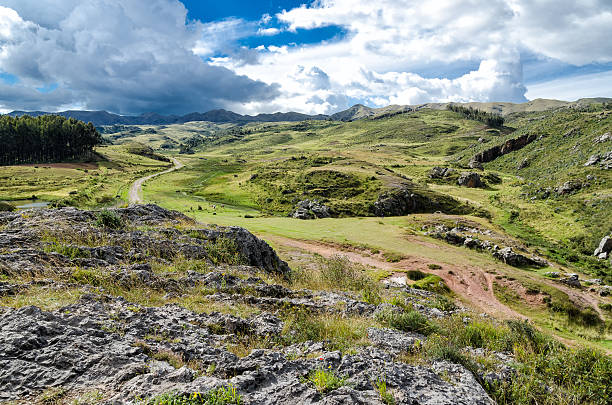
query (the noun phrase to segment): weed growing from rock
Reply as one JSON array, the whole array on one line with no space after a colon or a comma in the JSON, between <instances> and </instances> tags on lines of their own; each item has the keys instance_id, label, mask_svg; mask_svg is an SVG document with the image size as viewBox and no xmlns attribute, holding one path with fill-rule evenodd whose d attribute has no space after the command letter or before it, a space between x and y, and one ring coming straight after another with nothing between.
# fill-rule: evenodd
<instances>
[{"instance_id":1,"label":"weed growing from rock","mask_svg":"<svg viewBox=\"0 0 612 405\"><path fill-rule=\"evenodd\" d=\"M346 384L346 379L338 376L335 372L330 369L326 370L321 367L308 373L307 377L301 382L307 383L307 382L311 383L318 392L325 394L338 388Z\"/></svg>"}]
</instances>

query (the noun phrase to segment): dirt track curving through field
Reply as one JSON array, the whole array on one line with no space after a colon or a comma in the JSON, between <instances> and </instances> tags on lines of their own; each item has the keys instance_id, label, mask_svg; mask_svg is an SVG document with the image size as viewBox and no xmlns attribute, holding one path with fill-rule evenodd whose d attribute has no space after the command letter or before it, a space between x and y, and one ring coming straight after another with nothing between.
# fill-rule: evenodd
<instances>
[{"instance_id":1,"label":"dirt track curving through field","mask_svg":"<svg viewBox=\"0 0 612 405\"><path fill-rule=\"evenodd\" d=\"M141 196L142 192L142 185L147 181L151 179L160 175L169 173L184 167L184 164L174 157L170 157L174 165L173 167L160 172L149 175L136 180L132 185L128 193L128 198L129 204L136 204L143 203L143 200Z\"/></svg>"},{"instance_id":2,"label":"dirt track curving through field","mask_svg":"<svg viewBox=\"0 0 612 405\"><path fill-rule=\"evenodd\" d=\"M417 269L440 276L452 291L476 309L491 315L506 319L527 319L524 315L520 314L499 301L493 291L493 283L494 275L487 273L475 266L450 265L446 263L440 263L421 257L412 256L395 263L389 263L378 255L366 255L353 251L347 251L331 244L308 241L298 240L277 236L266 235L266 239L276 244L318 254L324 257L330 257L334 255L343 255L352 262L385 270L406 270ZM427 270L427 264L437 264L442 266L444 270Z\"/></svg>"}]
</instances>

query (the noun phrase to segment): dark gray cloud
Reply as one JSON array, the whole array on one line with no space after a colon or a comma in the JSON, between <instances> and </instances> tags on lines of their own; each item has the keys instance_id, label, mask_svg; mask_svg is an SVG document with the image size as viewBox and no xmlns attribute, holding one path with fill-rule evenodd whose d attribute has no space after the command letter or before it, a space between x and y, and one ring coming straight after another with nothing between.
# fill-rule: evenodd
<instances>
[{"instance_id":1,"label":"dark gray cloud","mask_svg":"<svg viewBox=\"0 0 612 405\"><path fill-rule=\"evenodd\" d=\"M0 70L18 77L20 82L14 86L4 85L0 101L0 109L15 109L75 105L90 109L103 109L123 113L138 113L146 111L177 113L204 111L237 103L262 102L273 99L279 95L278 87L238 75L224 67L210 65L191 51L202 38L202 25L198 23L185 25L186 9L177 0L107 0L68 2L62 1L14 1L0 0L0 11ZM35 89L57 83L58 89L47 93Z\"/></svg>"}]
</instances>

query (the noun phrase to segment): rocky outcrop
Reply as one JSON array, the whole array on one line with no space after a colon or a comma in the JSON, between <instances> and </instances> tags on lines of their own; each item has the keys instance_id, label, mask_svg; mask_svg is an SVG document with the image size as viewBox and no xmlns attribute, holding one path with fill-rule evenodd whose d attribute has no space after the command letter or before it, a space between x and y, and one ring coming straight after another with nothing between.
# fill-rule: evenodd
<instances>
[{"instance_id":1,"label":"rocky outcrop","mask_svg":"<svg viewBox=\"0 0 612 405\"><path fill-rule=\"evenodd\" d=\"M303 200L298 202L295 209L291 214L292 218L303 219L327 218L331 217L330 209L325 205L321 203L316 200Z\"/></svg>"},{"instance_id":2,"label":"rocky outcrop","mask_svg":"<svg viewBox=\"0 0 612 405\"><path fill-rule=\"evenodd\" d=\"M358 293L296 290L274 283L265 273L285 275L290 271L269 246L244 229L236 227L204 227L181 214L152 206L136 206L110 211L122 224L111 229L100 222L100 212L65 208L53 210L39 209L16 214L0 212L0 272L11 280L0 282L0 296L10 299L21 294L70 294L69 304L50 312L31 305L18 308L0 307L0 402L40 403L42 393L54 388L66 393L65 401L83 393L99 392L104 404L133 404L163 393L190 394L232 385L246 404L320 403L325 404L381 404L380 395L373 381L384 380L397 403L422 404L494 404L479 382L491 371L468 371L463 365L438 360L428 365L409 365L400 359L401 354L417 348L428 339L422 335L378 326L374 320L384 313L404 314L407 307L430 319L446 317L462 309L440 310L430 304L436 294L401 286L404 302L397 305L385 303L376 305L362 301ZM299 313L370 318L376 327L367 328L367 341L349 354L338 352L330 341L305 341L291 317ZM345 385L322 394L304 377L321 368L332 372L343 379ZM113 295L134 294L140 304ZM269 350L248 348L252 341L260 342ZM247 308L240 317L213 311L218 308L233 314ZM249 349L239 357L230 349L238 347ZM157 296L151 301L142 294Z\"/></svg>"},{"instance_id":3,"label":"rocky outcrop","mask_svg":"<svg viewBox=\"0 0 612 405\"><path fill-rule=\"evenodd\" d=\"M416 213L430 213L439 212L458 214L463 214L473 211L470 207L448 196L434 193L427 191L422 191L410 186L403 186L386 192L381 194L371 208L371 212L377 216L401 216Z\"/></svg>"},{"instance_id":4,"label":"rocky outcrop","mask_svg":"<svg viewBox=\"0 0 612 405\"><path fill-rule=\"evenodd\" d=\"M507 247L501 248L496 244L486 239L481 239L479 235L488 236L493 234L489 231L481 231L475 228L457 227L451 229L443 225L438 225L429 230L426 229L425 235L433 237L454 245L463 246L472 249L491 252L494 257L509 265L516 267L532 266L539 267L546 267L550 264L545 260L536 256L529 257L514 251L512 247Z\"/></svg>"},{"instance_id":5,"label":"rocky outcrop","mask_svg":"<svg viewBox=\"0 0 612 405\"><path fill-rule=\"evenodd\" d=\"M433 179L442 179L447 177L455 172L456 171L452 168L446 167L433 167L429 173L429 177Z\"/></svg>"},{"instance_id":6,"label":"rocky outcrop","mask_svg":"<svg viewBox=\"0 0 612 405\"><path fill-rule=\"evenodd\" d=\"M600 143L609 142L607 141L612 141L612 134L609 132L607 132L596 138L594 142L595 144Z\"/></svg>"},{"instance_id":7,"label":"rocky outcrop","mask_svg":"<svg viewBox=\"0 0 612 405\"><path fill-rule=\"evenodd\" d=\"M532 266L540 267L544 267L548 266L548 263L542 259L537 257L528 257L519 253L515 252L511 247L505 247L507 248L500 249L493 252L493 256L507 264L517 267Z\"/></svg>"},{"instance_id":8,"label":"rocky outcrop","mask_svg":"<svg viewBox=\"0 0 612 405\"><path fill-rule=\"evenodd\" d=\"M584 165L585 166L593 166L597 164L604 170L608 170L612 169L612 151L602 154L596 154L592 155Z\"/></svg>"},{"instance_id":9,"label":"rocky outcrop","mask_svg":"<svg viewBox=\"0 0 612 405\"><path fill-rule=\"evenodd\" d=\"M575 181L571 180L573 181L568 181L559 186L556 190L557 194L561 195L565 195L570 194L583 188L583 183L578 181Z\"/></svg>"},{"instance_id":10,"label":"rocky outcrop","mask_svg":"<svg viewBox=\"0 0 612 405\"><path fill-rule=\"evenodd\" d=\"M473 168L478 168L483 166L481 164L492 161L501 156L517 150L521 149L530 143L538 139L538 135L532 134L526 134L516 138L510 139L505 142L504 143L485 150L475 155L470 161L469 166Z\"/></svg>"},{"instance_id":11,"label":"rocky outcrop","mask_svg":"<svg viewBox=\"0 0 612 405\"><path fill-rule=\"evenodd\" d=\"M124 300L105 297L85 296L77 303L49 313L32 306L2 311L0 319L0 400L26 398L49 387L61 387L66 390L82 391L100 389L110 396L106 403L127 403L137 397L145 398L164 392L190 393L207 391L216 387L232 385L241 393L244 403L257 404L319 403L360 404L381 403L372 381L383 378L393 390L397 403L440 404L494 404L472 374L460 365L444 362L435 362L431 369L397 362L393 353L370 346L350 355L327 349L325 343L309 342L291 345L280 350L253 350L245 357L239 358L224 347L238 334L269 335L277 334L283 322L271 315L262 315L247 319L216 313L198 314L175 305L168 305L157 308L144 308ZM303 379L309 372L318 369L331 370L345 378L345 385L322 396ZM380 336L393 336L385 346L402 348L409 344L412 338L383 330Z\"/></svg>"},{"instance_id":12,"label":"rocky outcrop","mask_svg":"<svg viewBox=\"0 0 612 405\"><path fill-rule=\"evenodd\" d=\"M606 259L611 255L612 249L612 236L608 235L604 237L603 237L600 242L597 248L594 252L594 256L595 256L601 259Z\"/></svg>"},{"instance_id":13,"label":"rocky outcrop","mask_svg":"<svg viewBox=\"0 0 612 405\"><path fill-rule=\"evenodd\" d=\"M561 279L559 281L571 287L577 288L581 288L582 286L579 280L579 276L576 274L569 274L567 278Z\"/></svg>"},{"instance_id":14,"label":"rocky outcrop","mask_svg":"<svg viewBox=\"0 0 612 405\"><path fill-rule=\"evenodd\" d=\"M192 219L178 212L166 210L156 205L135 205L125 208L107 210L122 220L121 229L108 229L98 224L99 212L69 208L28 210L24 215L13 213L0 213L0 224L5 226L0 232L0 247L21 249L0 254L0 269L7 271L33 272L50 263L57 267L76 265L83 267L108 267L123 263L135 263L152 256L164 260L179 256L189 259L209 259L214 244L221 238L233 241L236 255L243 263L270 272L287 275L290 270L287 264L279 258L269 245L246 230L238 227L215 227L208 229L191 229L183 232L171 225L196 224ZM84 246L83 241L98 242L99 246ZM147 227L156 230L140 230L139 227ZM60 252L52 251L59 248Z\"/></svg>"},{"instance_id":15,"label":"rocky outcrop","mask_svg":"<svg viewBox=\"0 0 612 405\"><path fill-rule=\"evenodd\" d=\"M472 188L482 188L484 185L478 173L470 172L466 172L461 174L458 180L458 184L465 187Z\"/></svg>"}]
</instances>

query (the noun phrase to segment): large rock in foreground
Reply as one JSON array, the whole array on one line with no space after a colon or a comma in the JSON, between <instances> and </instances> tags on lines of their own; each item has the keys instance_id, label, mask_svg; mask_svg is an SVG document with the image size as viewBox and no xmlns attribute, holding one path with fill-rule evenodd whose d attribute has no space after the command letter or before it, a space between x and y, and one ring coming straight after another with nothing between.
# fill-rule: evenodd
<instances>
[{"instance_id":1,"label":"large rock in foreground","mask_svg":"<svg viewBox=\"0 0 612 405\"><path fill-rule=\"evenodd\" d=\"M269 245L245 229L238 227L213 227L199 230L195 221L179 212L164 209L156 205L148 204L101 211L92 211L70 208L28 210L25 214L0 212L0 224L5 226L0 232L0 248L15 248L20 247L29 249L29 253L22 252L18 255L5 255L0 258L0 267L33 267L37 263L53 259L57 263L71 263L88 267L94 266L103 267L123 262L138 262L149 256L152 250L162 258L172 258L180 255L188 259L205 259L210 257L216 243L221 239L233 241L233 247L242 263L270 272L288 275L290 271L289 265L281 260ZM48 255L44 251L51 244L50 240L59 241L69 249L74 257L70 260L64 255ZM91 243L100 245L92 248ZM186 225L185 231L180 228Z\"/></svg>"}]
</instances>

